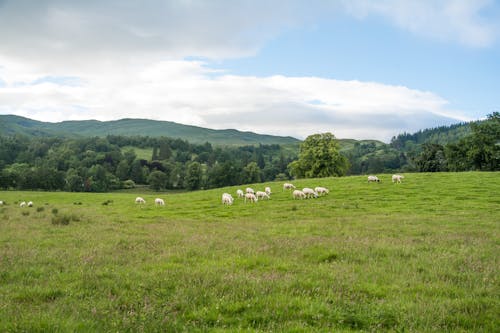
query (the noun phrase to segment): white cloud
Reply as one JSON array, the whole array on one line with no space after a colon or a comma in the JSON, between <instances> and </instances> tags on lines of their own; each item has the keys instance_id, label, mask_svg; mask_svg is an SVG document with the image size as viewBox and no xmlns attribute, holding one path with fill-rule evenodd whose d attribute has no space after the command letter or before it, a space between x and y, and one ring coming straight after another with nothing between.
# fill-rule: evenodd
<instances>
[{"instance_id":1,"label":"white cloud","mask_svg":"<svg viewBox=\"0 0 500 333\"><path fill-rule=\"evenodd\" d=\"M487 19L483 14L486 9L494 5L493 0L411 0L407 1L395 0L382 0L378 1L362 0L343 0L347 12L356 17L362 19L370 15L377 15L387 18L396 25L418 35L449 41L456 41L464 45L475 47L486 47L492 45L498 38L499 32L499 23L494 19Z\"/></svg>"},{"instance_id":2,"label":"white cloud","mask_svg":"<svg viewBox=\"0 0 500 333\"><path fill-rule=\"evenodd\" d=\"M120 73L88 74L81 73L82 85L60 85L52 81L25 85L14 85L7 81L7 86L0 89L0 105L4 105L1 113L13 113L48 121L60 121L70 119L89 119L108 120L128 117L167 120L213 128L235 128L279 135L290 135L302 138L313 133L330 131L339 137L372 138L387 140L392 136L402 131L414 131L425 127L454 122L464 118L457 118L456 113L447 109L447 101L432 93L376 83L353 81L343 81L310 77L288 77L284 76L254 77L227 75L213 71L198 61L165 61L146 66L139 70L135 68Z\"/></svg>"},{"instance_id":3,"label":"white cloud","mask_svg":"<svg viewBox=\"0 0 500 333\"><path fill-rule=\"evenodd\" d=\"M447 107L447 101L433 93L371 82L343 81L310 77L271 76L267 77L234 76L208 68L202 62L182 60L188 57L205 57L213 59L252 56L267 42L289 28L344 13L361 18L371 15L379 15L414 33L463 43L472 46L488 46L498 38L498 28L480 14L491 1L400 1L392 0L370 1L274 1L256 0L226 1L184 0L161 1L92 0L84 1L49 0L32 1L18 0L0 1L0 113L13 113L47 121L91 118L105 120L127 117L161 119L215 128L235 128L266 133L303 137L321 131L333 131L338 137L377 138L386 140L393 134L466 119Z\"/></svg>"}]
</instances>

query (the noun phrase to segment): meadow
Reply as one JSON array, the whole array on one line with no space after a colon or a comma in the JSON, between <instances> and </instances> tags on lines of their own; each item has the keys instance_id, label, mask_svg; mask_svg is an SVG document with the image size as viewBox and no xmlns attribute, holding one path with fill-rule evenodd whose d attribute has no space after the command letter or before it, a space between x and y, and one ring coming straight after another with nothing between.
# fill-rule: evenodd
<instances>
[{"instance_id":1,"label":"meadow","mask_svg":"<svg viewBox=\"0 0 500 333\"><path fill-rule=\"evenodd\" d=\"M316 199L293 200L290 192L281 190L282 182L250 185L258 191L269 185L273 191L270 199L251 204L236 198L233 206L223 206L220 199L223 192L235 194L237 187L182 193L141 193L148 203L144 207L133 203L138 193L80 193L3 191L0 196L7 204L0 207L0 332L167 332L172 331L315 332L380 331L403 332L494 332L500 327L499 244L500 218L500 173L408 173L402 184L392 184L389 175L379 175L382 183L367 183L365 176L299 180L292 182L298 187L327 186L330 194ZM154 207L154 197L164 198L166 207ZM34 208L20 208L18 202L34 201Z\"/></svg>"}]
</instances>

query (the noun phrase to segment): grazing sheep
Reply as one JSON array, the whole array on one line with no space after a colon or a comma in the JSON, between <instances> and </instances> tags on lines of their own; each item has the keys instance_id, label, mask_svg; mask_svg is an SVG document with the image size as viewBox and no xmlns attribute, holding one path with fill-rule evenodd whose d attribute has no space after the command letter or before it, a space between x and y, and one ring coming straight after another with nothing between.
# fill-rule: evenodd
<instances>
[{"instance_id":1,"label":"grazing sheep","mask_svg":"<svg viewBox=\"0 0 500 333\"><path fill-rule=\"evenodd\" d=\"M228 193L223 193L222 196L222 204L227 205L232 205L234 200L232 196Z\"/></svg>"},{"instance_id":2,"label":"grazing sheep","mask_svg":"<svg viewBox=\"0 0 500 333\"><path fill-rule=\"evenodd\" d=\"M380 182L380 179L376 176L371 175L369 176L368 177L368 182Z\"/></svg>"},{"instance_id":3,"label":"grazing sheep","mask_svg":"<svg viewBox=\"0 0 500 333\"><path fill-rule=\"evenodd\" d=\"M308 188L303 188L302 192L306 195L306 198L314 198L312 197L316 198L318 197L318 193L313 190L314 189Z\"/></svg>"},{"instance_id":4,"label":"grazing sheep","mask_svg":"<svg viewBox=\"0 0 500 333\"><path fill-rule=\"evenodd\" d=\"M396 175L392 175L392 182L395 183L401 183L403 178L405 177L402 175L394 174Z\"/></svg>"},{"instance_id":5,"label":"grazing sheep","mask_svg":"<svg viewBox=\"0 0 500 333\"><path fill-rule=\"evenodd\" d=\"M329 190L327 188L323 187L317 187L313 190L319 195L325 195L329 193Z\"/></svg>"},{"instance_id":6,"label":"grazing sheep","mask_svg":"<svg viewBox=\"0 0 500 333\"><path fill-rule=\"evenodd\" d=\"M292 194L293 194L293 198L296 199L304 199L306 198L306 194L302 191L298 190L294 190Z\"/></svg>"},{"instance_id":7,"label":"grazing sheep","mask_svg":"<svg viewBox=\"0 0 500 333\"><path fill-rule=\"evenodd\" d=\"M26 202L24 201L22 201L19 206L22 207L20 208L26 207Z\"/></svg>"},{"instance_id":8,"label":"grazing sheep","mask_svg":"<svg viewBox=\"0 0 500 333\"><path fill-rule=\"evenodd\" d=\"M4 201L0 201L0 206L4 205Z\"/></svg>"},{"instance_id":9,"label":"grazing sheep","mask_svg":"<svg viewBox=\"0 0 500 333\"><path fill-rule=\"evenodd\" d=\"M271 192L271 188L269 187L265 187L265 192L268 196L269 195L273 192Z\"/></svg>"},{"instance_id":10,"label":"grazing sheep","mask_svg":"<svg viewBox=\"0 0 500 333\"><path fill-rule=\"evenodd\" d=\"M155 201L155 205L164 206L165 204L164 200L160 198L156 198Z\"/></svg>"},{"instance_id":11,"label":"grazing sheep","mask_svg":"<svg viewBox=\"0 0 500 333\"><path fill-rule=\"evenodd\" d=\"M265 192L259 191L258 190L255 194L258 199L263 199L265 198L270 199L270 196Z\"/></svg>"},{"instance_id":12,"label":"grazing sheep","mask_svg":"<svg viewBox=\"0 0 500 333\"><path fill-rule=\"evenodd\" d=\"M27 204L28 207L33 207L33 202L31 201L30 200Z\"/></svg>"},{"instance_id":13,"label":"grazing sheep","mask_svg":"<svg viewBox=\"0 0 500 333\"><path fill-rule=\"evenodd\" d=\"M142 197L138 197L135 199L135 203L138 204L145 204L146 202Z\"/></svg>"},{"instance_id":14,"label":"grazing sheep","mask_svg":"<svg viewBox=\"0 0 500 333\"><path fill-rule=\"evenodd\" d=\"M283 186L283 190L295 189L296 188L293 184L289 183L284 183Z\"/></svg>"},{"instance_id":15,"label":"grazing sheep","mask_svg":"<svg viewBox=\"0 0 500 333\"><path fill-rule=\"evenodd\" d=\"M238 197L241 198L245 197L244 196L244 192L240 189L239 188L236 192Z\"/></svg>"},{"instance_id":16,"label":"grazing sheep","mask_svg":"<svg viewBox=\"0 0 500 333\"><path fill-rule=\"evenodd\" d=\"M255 193L253 189L249 187L246 188L246 193L249 193L254 194Z\"/></svg>"},{"instance_id":17,"label":"grazing sheep","mask_svg":"<svg viewBox=\"0 0 500 333\"><path fill-rule=\"evenodd\" d=\"M257 196L256 198L255 194L251 193L246 193L245 196L245 204L247 200L247 199L251 202L255 203L256 202L258 201Z\"/></svg>"}]
</instances>

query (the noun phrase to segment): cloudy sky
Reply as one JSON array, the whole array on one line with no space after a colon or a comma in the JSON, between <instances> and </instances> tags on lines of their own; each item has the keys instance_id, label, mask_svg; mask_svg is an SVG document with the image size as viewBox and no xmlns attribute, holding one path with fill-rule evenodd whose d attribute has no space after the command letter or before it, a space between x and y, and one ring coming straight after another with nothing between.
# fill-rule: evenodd
<instances>
[{"instance_id":1,"label":"cloudy sky","mask_svg":"<svg viewBox=\"0 0 500 333\"><path fill-rule=\"evenodd\" d=\"M58 122L63 120L141 118L165 120L217 129L229 128L304 138L310 134L329 131L341 138L380 139L387 142L398 133L481 118L500 108L500 2L492 0L253 0L85 0L0 0L0 114L14 114L44 121Z\"/></svg>"}]
</instances>

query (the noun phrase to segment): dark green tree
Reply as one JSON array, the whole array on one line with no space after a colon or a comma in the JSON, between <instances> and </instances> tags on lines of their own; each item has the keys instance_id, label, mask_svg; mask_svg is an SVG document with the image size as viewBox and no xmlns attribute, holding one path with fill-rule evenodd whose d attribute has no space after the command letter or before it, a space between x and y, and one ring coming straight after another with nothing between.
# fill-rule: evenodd
<instances>
[{"instance_id":1,"label":"dark green tree","mask_svg":"<svg viewBox=\"0 0 500 333\"><path fill-rule=\"evenodd\" d=\"M309 136L300 146L299 159L289 164L290 173L297 178L316 178L336 176L344 176L349 166L347 158L340 154L337 141L332 133L323 133Z\"/></svg>"},{"instance_id":2,"label":"dark green tree","mask_svg":"<svg viewBox=\"0 0 500 333\"><path fill-rule=\"evenodd\" d=\"M448 171L448 165L447 160L445 154L445 150L443 146L439 144L430 143L426 143L422 145L422 150L419 155L416 156L413 161L418 171L423 172L433 172Z\"/></svg>"},{"instance_id":3,"label":"dark green tree","mask_svg":"<svg viewBox=\"0 0 500 333\"><path fill-rule=\"evenodd\" d=\"M200 163L198 162L192 162L187 166L187 170L185 180L185 185L187 189L192 190L200 189L202 178L202 168Z\"/></svg>"},{"instance_id":4,"label":"dark green tree","mask_svg":"<svg viewBox=\"0 0 500 333\"><path fill-rule=\"evenodd\" d=\"M166 174L164 172L157 170L155 170L149 174L148 181L149 186L154 190L158 191L160 190L164 190L166 187L168 178Z\"/></svg>"}]
</instances>

